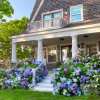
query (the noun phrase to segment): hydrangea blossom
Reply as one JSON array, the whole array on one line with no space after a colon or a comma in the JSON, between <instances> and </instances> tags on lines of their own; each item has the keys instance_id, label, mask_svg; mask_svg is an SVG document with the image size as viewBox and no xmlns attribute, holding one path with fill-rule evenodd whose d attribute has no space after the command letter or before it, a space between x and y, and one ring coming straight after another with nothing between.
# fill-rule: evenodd
<instances>
[{"instance_id":1,"label":"hydrangea blossom","mask_svg":"<svg viewBox=\"0 0 100 100\"><path fill-rule=\"evenodd\" d=\"M91 56L93 57L86 56L88 57L79 58L81 59L77 58L73 59L71 63L73 63L69 65L69 62L63 65L64 67L60 69L60 70L56 72L54 81L53 84L54 82L54 87L56 90L57 94L61 94L67 96L71 96L76 95L74 96L86 95L92 91L88 90L91 89L91 86L94 86L94 88L98 89L98 87L100 87L99 81L100 71L100 67L99 69L100 63L100 58L99 58L95 56ZM94 85L91 85L92 84Z\"/></svg>"}]
</instances>

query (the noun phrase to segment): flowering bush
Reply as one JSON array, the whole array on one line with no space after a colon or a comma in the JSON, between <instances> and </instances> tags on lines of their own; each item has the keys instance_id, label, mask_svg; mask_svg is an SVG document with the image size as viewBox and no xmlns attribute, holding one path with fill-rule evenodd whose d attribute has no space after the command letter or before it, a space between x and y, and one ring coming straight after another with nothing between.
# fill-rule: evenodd
<instances>
[{"instance_id":1,"label":"flowering bush","mask_svg":"<svg viewBox=\"0 0 100 100\"><path fill-rule=\"evenodd\" d=\"M83 57L70 60L65 64L62 65L60 69L60 70L55 73L54 84L54 93L63 95L68 96L75 96L86 95L90 93L91 93L91 88L93 93L94 91L96 94L95 90L99 92L97 93L100 93L100 60L99 56L93 56L91 57Z\"/></svg>"},{"instance_id":2,"label":"flowering bush","mask_svg":"<svg viewBox=\"0 0 100 100\"><path fill-rule=\"evenodd\" d=\"M31 66L30 65L29 63L24 63L23 65L21 64L23 67L18 66L20 65L20 63L17 67L18 68L13 68L7 71L0 71L0 80L2 76L2 81L0 81L0 84L1 88L6 88L4 89L9 88L22 88L26 89L34 87L35 84L41 81L42 81L43 78L47 75L47 71L46 67L42 64L41 63L37 64L34 64ZM32 67L33 66L35 65L37 66L33 67Z\"/></svg>"},{"instance_id":3,"label":"flowering bush","mask_svg":"<svg viewBox=\"0 0 100 100\"><path fill-rule=\"evenodd\" d=\"M0 69L0 89L3 88L3 80L6 74L6 72L2 69Z\"/></svg>"}]
</instances>

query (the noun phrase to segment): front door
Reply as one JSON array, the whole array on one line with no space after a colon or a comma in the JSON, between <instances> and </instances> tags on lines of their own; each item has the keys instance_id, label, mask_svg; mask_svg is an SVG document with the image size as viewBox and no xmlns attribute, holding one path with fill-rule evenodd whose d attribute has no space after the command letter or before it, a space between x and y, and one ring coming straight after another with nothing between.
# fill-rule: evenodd
<instances>
[{"instance_id":1,"label":"front door","mask_svg":"<svg viewBox=\"0 0 100 100\"><path fill-rule=\"evenodd\" d=\"M47 47L47 63L56 63L57 61L57 47L55 46L49 46L51 47Z\"/></svg>"},{"instance_id":2,"label":"front door","mask_svg":"<svg viewBox=\"0 0 100 100\"><path fill-rule=\"evenodd\" d=\"M69 57L70 59L72 55L71 50L71 45L67 45L69 46L61 46L61 61L63 62L67 60Z\"/></svg>"}]
</instances>

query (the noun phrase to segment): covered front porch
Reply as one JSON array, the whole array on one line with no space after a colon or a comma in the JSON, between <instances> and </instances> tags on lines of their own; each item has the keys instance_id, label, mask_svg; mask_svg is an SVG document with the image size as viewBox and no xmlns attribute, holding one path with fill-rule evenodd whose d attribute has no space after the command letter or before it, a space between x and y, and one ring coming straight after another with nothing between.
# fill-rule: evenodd
<instances>
[{"instance_id":1,"label":"covered front porch","mask_svg":"<svg viewBox=\"0 0 100 100\"><path fill-rule=\"evenodd\" d=\"M80 50L83 55L90 54L94 54L99 53L100 49L99 47L100 47L100 37L99 33L100 31L100 24L91 24L89 25L84 25L71 28L64 28L55 30L51 30L39 31L34 33L34 32L28 33L30 34L25 34L17 36L13 36L12 39L12 63L17 63L18 60L16 56L16 45L20 43L21 45L31 43L31 44L33 48L34 54L32 55L34 59L44 62L46 64L54 64L58 62L63 62L67 61L68 58L73 58L77 57Z\"/></svg>"}]
</instances>

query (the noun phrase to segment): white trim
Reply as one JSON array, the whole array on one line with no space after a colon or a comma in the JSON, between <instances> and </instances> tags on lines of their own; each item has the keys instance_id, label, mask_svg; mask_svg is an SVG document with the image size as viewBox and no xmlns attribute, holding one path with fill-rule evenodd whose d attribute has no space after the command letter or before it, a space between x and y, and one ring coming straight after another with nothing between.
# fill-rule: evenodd
<instances>
[{"instance_id":1,"label":"white trim","mask_svg":"<svg viewBox=\"0 0 100 100\"><path fill-rule=\"evenodd\" d=\"M41 16L42 22L42 26L43 28L44 20L45 19L43 19L45 15L52 14L54 13L61 12L62 14L61 18L62 17L63 18L63 9L60 9L51 11L45 12L43 12ZM50 27L47 29L51 28L52 30L52 27Z\"/></svg>"},{"instance_id":2,"label":"white trim","mask_svg":"<svg viewBox=\"0 0 100 100\"><path fill-rule=\"evenodd\" d=\"M78 21L72 21L71 14L71 8L74 7L80 7L81 11L81 20L77 22L80 22L84 20L83 8L83 4L78 4L80 5L75 5L70 7L70 23L74 23Z\"/></svg>"},{"instance_id":3,"label":"white trim","mask_svg":"<svg viewBox=\"0 0 100 100\"><path fill-rule=\"evenodd\" d=\"M60 37L58 38L62 37L67 36L79 35L84 34L93 34L99 32L100 32L100 23L96 24L84 25L68 28L64 28L55 30L45 31L33 33L27 34L17 35L19 36L14 36L12 37L12 41L16 43L17 42L22 42L35 40L42 39L56 38Z\"/></svg>"},{"instance_id":4,"label":"white trim","mask_svg":"<svg viewBox=\"0 0 100 100\"><path fill-rule=\"evenodd\" d=\"M14 44L12 40L12 52L11 62L13 63L17 63L17 59L16 52L16 44L15 42Z\"/></svg>"},{"instance_id":5,"label":"white trim","mask_svg":"<svg viewBox=\"0 0 100 100\"><path fill-rule=\"evenodd\" d=\"M39 6L34 15L31 21L35 20L35 19L41 8L45 0L41 0L41 2Z\"/></svg>"},{"instance_id":6,"label":"white trim","mask_svg":"<svg viewBox=\"0 0 100 100\"><path fill-rule=\"evenodd\" d=\"M30 32L30 34L24 34L13 36L12 35L12 39L21 38L31 36L35 36L39 35L52 33L56 33L61 32L59 33L66 31L66 32L71 31L75 31L78 30L76 31L81 30L82 31L83 30L91 28L91 29L95 28L99 28L99 33L100 31L100 23L96 24L84 25L74 27L66 28L59 29L55 30L51 30L47 31L46 30L39 32ZM89 33L87 32L89 31L85 32L85 33ZM81 34L76 33L79 35ZM67 35L70 36L72 35ZM96 30L95 29L95 31L96 31ZM74 33L75 33L76 32L74 32ZM82 32L81 31L81 33L82 33ZM63 36L62 35L62 37L63 37ZM33 38L33 40L34 40L34 39ZM36 40L36 39L35 38L35 40Z\"/></svg>"},{"instance_id":7,"label":"white trim","mask_svg":"<svg viewBox=\"0 0 100 100\"><path fill-rule=\"evenodd\" d=\"M51 11L45 12L43 12L41 16L42 18L43 21L43 16L49 14L60 12L64 13L63 12L63 9L60 9ZM63 18L63 13L62 16Z\"/></svg>"}]
</instances>

